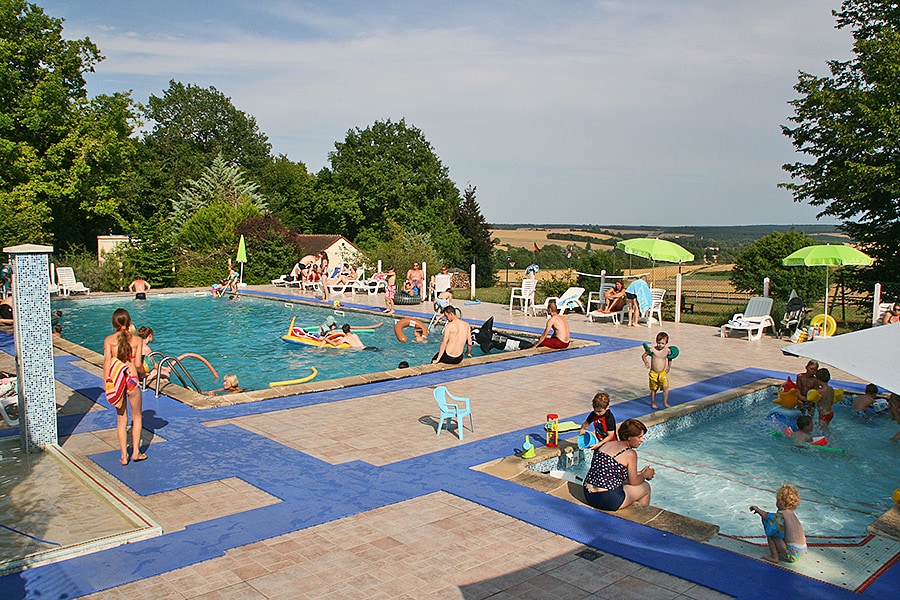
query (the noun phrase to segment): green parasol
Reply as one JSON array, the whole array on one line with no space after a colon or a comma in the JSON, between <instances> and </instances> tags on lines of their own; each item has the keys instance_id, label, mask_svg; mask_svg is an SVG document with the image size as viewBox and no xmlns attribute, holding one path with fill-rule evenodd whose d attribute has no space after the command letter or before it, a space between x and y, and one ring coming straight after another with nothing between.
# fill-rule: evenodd
<instances>
[{"instance_id":1,"label":"green parasol","mask_svg":"<svg viewBox=\"0 0 900 600\"><path fill-rule=\"evenodd\" d=\"M621 241L616 244L616 248L622 250L627 254L648 258L654 262L653 268L655 272L655 262L660 261L674 263L690 262L694 259L694 255L676 243L656 238L634 238Z\"/></svg>"},{"instance_id":2,"label":"green parasol","mask_svg":"<svg viewBox=\"0 0 900 600\"><path fill-rule=\"evenodd\" d=\"M240 270L240 283L243 283L243 266L247 261L246 249L245 244L245 240L243 235L240 236L238 249L236 259L241 265Z\"/></svg>"},{"instance_id":3,"label":"green parasol","mask_svg":"<svg viewBox=\"0 0 900 600\"><path fill-rule=\"evenodd\" d=\"M840 244L836 245L825 244L808 246L800 249L785 257L782 262L784 266L826 266L826 282L824 312L827 322L828 308L828 268L832 266L867 266L872 264L873 259L864 253L850 246ZM826 328L823 326L823 333Z\"/></svg>"}]
</instances>

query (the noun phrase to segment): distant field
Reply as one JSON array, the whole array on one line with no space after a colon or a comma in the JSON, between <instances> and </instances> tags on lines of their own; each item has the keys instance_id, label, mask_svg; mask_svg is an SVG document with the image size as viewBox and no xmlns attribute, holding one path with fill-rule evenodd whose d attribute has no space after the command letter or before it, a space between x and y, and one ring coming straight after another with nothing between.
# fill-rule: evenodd
<instances>
[{"instance_id":1,"label":"distant field","mask_svg":"<svg viewBox=\"0 0 900 600\"><path fill-rule=\"evenodd\" d=\"M527 248L531 248L535 242L540 248L547 244L552 244L564 247L571 245L585 249L586 242L573 241L554 239L548 239L547 235L552 233L557 234L571 234L603 239L610 239L608 235L588 232L566 228L552 229L548 228L534 229L521 228L512 230L506 229L490 230L491 239L500 238L500 246L506 247L510 246ZM592 248L597 249L603 248L609 249L613 247L600 244L592 244Z\"/></svg>"}]
</instances>

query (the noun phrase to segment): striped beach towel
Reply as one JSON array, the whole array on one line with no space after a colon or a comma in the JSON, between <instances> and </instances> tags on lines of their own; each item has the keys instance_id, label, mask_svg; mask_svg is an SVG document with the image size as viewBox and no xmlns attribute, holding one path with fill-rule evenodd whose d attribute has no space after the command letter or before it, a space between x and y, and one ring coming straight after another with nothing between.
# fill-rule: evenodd
<instances>
[{"instance_id":1,"label":"striped beach towel","mask_svg":"<svg viewBox=\"0 0 900 600\"><path fill-rule=\"evenodd\" d=\"M127 364L117 358L113 358L105 382L105 392L107 401L118 409L124 403L125 398L127 379L129 374Z\"/></svg>"}]
</instances>

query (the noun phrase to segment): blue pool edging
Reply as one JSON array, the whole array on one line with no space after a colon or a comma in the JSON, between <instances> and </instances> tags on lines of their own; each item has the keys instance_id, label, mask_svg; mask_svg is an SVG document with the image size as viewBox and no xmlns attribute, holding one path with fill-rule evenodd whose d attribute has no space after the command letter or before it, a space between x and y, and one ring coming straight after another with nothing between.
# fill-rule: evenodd
<instances>
[{"instance_id":1,"label":"blue pool edging","mask_svg":"<svg viewBox=\"0 0 900 600\"><path fill-rule=\"evenodd\" d=\"M220 556L228 549L430 493L439 489L587 545L740 598L771 598L772 591L821 598L894 598L900 581L900 568L894 565L861 595L738 555L673 536L507 482L495 486L496 478L470 470L471 466L511 454L526 433L542 440L543 424L379 467L356 461L334 466L233 425L206 427L204 422L225 417L215 409L200 412L167 398L145 394L146 407L161 435L168 441L153 444L154 459L125 468L118 465L118 450L89 457L123 483L146 494L230 476L240 478L281 499L282 503L200 523L162 536L0 578L0 598L67 597L91 593ZM675 404L767 377L785 378L785 373L755 369L747 369L674 390L669 400ZM61 365L60 377L77 381L84 390L99 389L99 379L72 365ZM73 429L114 427L114 412L110 409L89 413ZM640 417L648 412L646 397L615 405L617 418ZM385 382L346 390L348 397L323 391L317 403L383 391ZM455 379L476 376L483 365L439 373ZM541 364L573 356L570 351L532 356ZM424 387L422 378L412 378L408 387ZM238 456L233 451L235 445L250 450ZM367 496L348 505L347 496ZM285 482L285 472L296 476Z\"/></svg>"}]
</instances>

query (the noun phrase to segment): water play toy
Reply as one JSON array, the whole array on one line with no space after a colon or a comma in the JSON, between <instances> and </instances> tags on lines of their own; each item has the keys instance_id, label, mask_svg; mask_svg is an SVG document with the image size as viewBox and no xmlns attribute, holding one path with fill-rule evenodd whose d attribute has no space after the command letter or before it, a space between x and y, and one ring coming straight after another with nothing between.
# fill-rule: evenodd
<instances>
[{"instance_id":1,"label":"water play toy","mask_svg":"<svg viewBox=\"0 0 900 600\"><path fill-rule=\"evenodd\" d=\"M788 377L785 383L781 385L773 402L786 409L794 409L799 403L799 391L792 379Z\"/></svg>"},{"instance_id":2,"label":"water play toy","mask_svg":"<svg viewBox=\"0 0 900 600\"><path fill-rule=\"evenodd\" d=\"M557 414L547 414L545 429L547 432L547 447L554 448L558 447L558 429L559 423Z\"/></svg>"},{"instance_id":3,"label":"water play toy","mask_svg":"<svg viewBox=\"0 0 900 600\"><path fill-rule=\"evenodd\" d=\"M580 424L573 421L562 421L557 424L557 430L559 433L563 433L580 430ZM549 430L549 423L544 428Z\"/></svg>"},{"instance_id":4,"label":"water play toy","mask_svg":"<svg viewBox=\"0 0 900 600\"><path fill-rule=\"evenodd\" d=\"M519 350L533 347L533 341L498 332L493 330L493 317L491 317L478 328L472 330L473 342L480 347L483 353L488 354L492 349L503 350Z\"/></svg>"},{"instance_id":5,"label":"water play toy","mask_svg":"<svg viewBox=\"0 0 900 600\"><path fill-rule=\"evenodd\" d=\"M578 445L579 449L583 449L591 447L595 445L598 441L595 435L591 432L586 432L578 436Z\"/></svg>"},{"instance_id":6,"label":"water play toy","mask_svg":"<svg viewBox=\"0 0 900 600\"><path fill-rule=\"evenodd\" d=\"M275 387L291 385L305 383L315 378L319 372L315 367L311 367L311 374L305 377L297 379L280 381L272 382L269 383L269 387Z\"/></svg>"},{"instance_id":7,"label":"water play toy","mask_svg":"<svg viewBox=\"0 0 900 600\"><path fill-rule=\"evenodd\" d=\"M825 331L828 337L832 337L836 331L837 327L836 320L831 315L819 314L810 319L810 328L818 328L820 332L824 322L825 326Z\"/></svg>"},{"instance_id":8,"label":"water play toy","mask_svg":"<svg viewBox=\"0 0 900 600\"><path fill-rule=\"evenodd\" d=\"M531 443L529 435L525 435L525 440L522 446L521 458L526 459L533 458L535 455L535 449L533 443Z\"/></svg>"},{"instance_id":9,"label":"water play toy","mask_svg":"<svg viewBox=\"0 0 900 600\"><path fill-rule=\"evenodd\" d=\"M780 406L773 409L766 417L767 420L774 421L779 425L779 429L792 428L796 425L796 419L803 414L800 410L792 409L788 409Z\"/></svg>"},{"instance_id":10,"label":"water play toy","mask_svg":"<svg viewBox=\"0 0 900 600\"><path fill-rule=\"evenodd\" d=\"M893 500L896 504L900 504L900 488L894 490L892 498Z\"/></svg>"},{"instance_id":11,"label":"water play toy","mask_svg":"<svg viewBox=\"0 0 900 600\"><path fill-rule=\"evenodd\" d=\"M667 360L673 360L679 356L680 352L677 346L669 346L669 352L667 356ZM648 343L644 343L643 346L647 354L651 354L652 346Z\"/></svg>"},{"instance_id":12,"label":"water play toy","mask_svg":"<svg viewBox=\"0 0 900 600\"><path fill-rule=\"evenodd\" d=\"M815 436L808 447L820 450L844 454L845 450L843 449L827 445L827 440L825 436ZM791 437L783 431L776 431L772 430L771 435L777 437Z\"/></svg>"},{"instance_id":13,"label":"water play toy","mask_svg":"<svg viewBox=\"0 0 900 600\"><path fill-rule=\"evenodd\" d=\"M305 330L299 327L294 326L295 317L293 317L289 327L288 333L281 338L284 342L291 343L315 346L320 346L324 339ZM342 341L339 345L326 344L326 347L339 348L350 348L350 344Z\"/></svg>"},{"instance_id":14,"label":"water play toy","mask_svg":"<svg viewBox=\"0 0 900 600\"><path fill-rule=\"evenodd\" d=\"M818 403L821 399L821 393L817 390L810 390L807 394L807 401L814 403ZM836 404L840 403L843 399L844 395L844 390L841 388L834 388L833 403Z\"/></svg>"}]
</instances>

